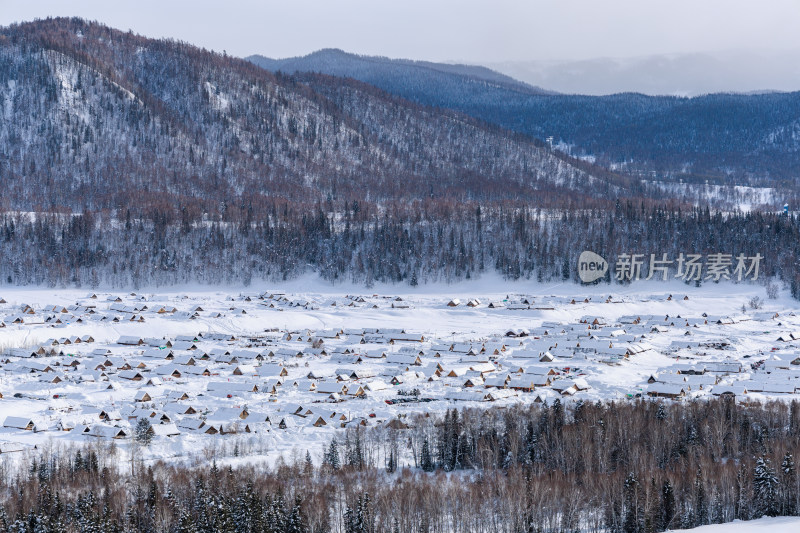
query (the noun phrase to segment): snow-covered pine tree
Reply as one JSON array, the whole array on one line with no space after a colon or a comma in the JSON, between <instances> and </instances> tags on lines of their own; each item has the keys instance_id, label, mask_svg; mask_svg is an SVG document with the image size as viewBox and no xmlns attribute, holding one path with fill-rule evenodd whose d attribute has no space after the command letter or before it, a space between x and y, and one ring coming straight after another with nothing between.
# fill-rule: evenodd
<instances>
[{"instance_id":1,"label":"snow-covered pine tree","mask_svg":"<svg viewBox=\"0 0 800 533\"><path fill-rule=\"evenodd\" d=\"M420 465L423 471L427 472L431 472L435 470L435 466L427 437L425 437L422 444Z\"/></svg>"},{"instance_id":2,"label":"snow-covered pine tree","mask_svg":"<svg viewBox=\"0 0 800 533\"><path fill-rule=\"evenodd\" d=\"M390 447L389 455L386 462L386 469L388 473L394 473L397 468L397 459L395 453L395 446Z\"/></svg>"},{"instance_id":3,"label":"snow-covered pine tree","mask_svg":"<svg viewBox=\"0 0 800 533\"><path fill-rule=\"evenodd\" d=\"M658 526L659 530L664 530L672 527L672 523L675 516L675 499L674 490L670 481L667 478L662 485L659 512L659 521Z\"/></svg>"},{"instance_id":4,"label":"snow-covered pine tree","mask_svg":"<svg viewBox=\"0 0 800 533\"><path fill-rule=\"evenodd\" d=\"M756 512L757 516L777 516L779 512L778 493L780 484L775 471L771 468L767 459L761 457L758 458L754 469L753 486L753 507Z\"/></svg>"},{"instance_id":5,"label":"snow-covered pine tree","mask_svg":"<svg viewBox=\"0 0 800 533\"><path fill-rule=\"evenodd\" d=\"M302 508L302 500L299 495L295 497L294 504L291 509L287 518L285 527L283 531L286 533L303 533L307 531L307 527L305 523L305 519Z\"/></svg>"},{"instance_id":6,"label":"snow-covered pine tree","mask_svg":"<svg viewBox=\"0 0 800 533\"><path fill-rule=\"evenodd\" d=\"M623 485L624 501L623 533L638 533L641 529L639 517L638 498L638 481L634 473L630 472L626 478Z\"/></svg>"},{"instance_id":7,"label":"snow-covered pine tree","mask_svg":"<svg viewBox=\"0 0 800 533\"><path fill-rule=\"evenodd\" d=\"M694 527L708 524L709 509L702 470L698 468L694 483Z\"/></svg>"},{"instance_id":8,"label":"snow-covered pine tree","mask_svg":"<svg viewBox=\"0 0 800 533\"><path fill-rule=\"evenodd\" d=\"M314 472L314 467L311 455L307 449L306 453L304 465L304 474L308 477L313 476Z\"/></svg>"},{"instance_id":9,"label":"snow-covered pine tree","mask_svg":"<svg viewBox=\"0 0 800 533\"><path fill-rule=\"evenodd\" d=\"M341 465L340 460L338 446L338 442L335 437L331 441L329 446L323 457L323 464L328 465L333 471L339 470Z\"/></svg>"},{"instance_id":10,"label":"snow-covered pine tree","mask_svg":"<svg viewBox=\"0 0 800 533\"><path fill-rule=\"evenodd\" d=\"M146 418L140 418L137 422L134 431L134 438L139 445L147 446L151 443L152 439L152 434L151 425L150 421Z\"/></svg>"},{"instance_id":11,"label":"snow-covered pine tree","mask_svg":"<svg viewBox=\"0 0 800 533\"><path fill-rule=\"evenodd\" d=\"M781 516L795 516L797 513L797 484L798 482L796 469L792 454L787 451L781 463L781 474L780 478L782 491L781 506Z\"/></svg>"}]
</instances>

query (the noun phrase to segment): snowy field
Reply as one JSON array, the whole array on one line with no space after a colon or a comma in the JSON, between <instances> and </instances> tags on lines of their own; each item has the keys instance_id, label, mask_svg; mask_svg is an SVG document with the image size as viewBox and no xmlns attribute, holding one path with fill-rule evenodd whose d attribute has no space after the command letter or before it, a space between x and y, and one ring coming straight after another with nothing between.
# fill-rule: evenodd
<instances>
[{"instance_id":1,"label":"snowy field","mask_svg":"<svg viewBox=\"0 0 800 533\"><path fill-rule=\"evenodd\" d=\"M0 456L24 457L36 448L115 442L125 455L137 420L146 417L153 426L153 443L142 452L147 460L162 459L196 464L212 457L229 462L278 459L311 452L316 462L332 436L344 426L401 426L418 413L457 407L486 407L518 403L659 397L671 401L733 393L738 399L800 398L800 320L797 303L784 295L769 301L762 286L723 284L695 288L682 284L638 284L629 287L509 284L494 279L445 287L332 287L302 280L286 287L215 290L118 292L77 290L5 289L0 293L0 394ZM754 295L764 299L760 310L748 306Z\"/></svg>"},{"instance_id":2,"label":"snowy field","mask_svg":"<svg viewBox=\"0 0 800 533\"><path fill-rule=\"evenodd\" d=\"M776 517L774 518L765 518L749 521L735 521L731 523L702 526L697 528L682 530L670 530L676 533L767 533L795 533L800 530L800 518L796 517Z\"/></svg>"}]
</instances>

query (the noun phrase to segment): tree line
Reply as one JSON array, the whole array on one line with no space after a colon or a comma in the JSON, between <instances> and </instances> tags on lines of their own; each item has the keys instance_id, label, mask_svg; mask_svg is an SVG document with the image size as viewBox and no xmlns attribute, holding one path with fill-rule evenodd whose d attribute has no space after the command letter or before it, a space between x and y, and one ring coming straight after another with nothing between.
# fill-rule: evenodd
<instances>
[{"instance_id":1,"label":"tree line","mask_svg":"<svg viewBox=\"0 0 800 533\"><path fill-rule=\"evenodd\" d=\"M503 408L451 410L403 418L408 429L370 428L350 429L335 435L320 458L300 453L290 460L279 459L273 467L252 463L237 467L210 465L193 467L160 463L130 471L117 462L118 445L98 443L79 449L57 451L47 447L28 461L0 463L0 532L88 532L144 531L159 532L333 532L360 533L384 531L423 532L552 532L575 531L638 533L800 513L800 478L793 458L800 450L800 404L796 401L745 404L728 398L684 403L667 403L655 401L554 403Z\"/></svg>"},{"instance_id":2,"label":"tree line","mask_svg":"<svg viewBox=\"0 0 800 533\"><path fill-rule=\"evenodd\" d=\"M677 258L681 254L762 255L758 280L778 279L796 296L800 296L800 281L796 258L800 255L800 222L796 216L767 213L722 213L703 208L683 209L625 200L605 209L536 209L515 205L487 205L438 201L401 204L381 208L369 202L323 202L303 208L289 202L274 201L260 205L225 206L223 215L211 218L189 207L95 212L87 211L77 215L0 213L0 283L19 285L145 287L171 285L192 282L249 284L284 280L311 271L331 281L351 281L368 285L379 281L413 285L430 282L467 280L495 270L508 280L577 281L577 257L581 250L592 250L613 264L622 254ZM612 271L602 283L618 283Z\"/></svg>"}]
</instances>

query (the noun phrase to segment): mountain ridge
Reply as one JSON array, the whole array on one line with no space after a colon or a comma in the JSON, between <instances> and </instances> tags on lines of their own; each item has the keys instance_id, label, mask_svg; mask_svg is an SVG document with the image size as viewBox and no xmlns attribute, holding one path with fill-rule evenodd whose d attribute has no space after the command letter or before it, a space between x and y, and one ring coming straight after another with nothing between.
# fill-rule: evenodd
<instances>
[{"instance_id":1,"label":"mountain ridge","mask_svg":"<svg viewBox=\"0 0 800 533\"><path fill-rule=\"evenodd\" d=\"M451 109L542 141L552 136L560 150L595 161L606 168L639 177L655 175L662 180L694 182L700 184L763 186L797 189L800 178L800 152L794 124L800 117L800 92L744 94L719 93L693 97L653 96L637 93L621 93L604 96L561 94L537 90L524 92L504 85L473 83L452 83L438 75L417 68L410 74L403 61L370 56L366 57L337 52L335 64L325 62L330 54L312 55L288 60L260 62L265 68L304 72L311 71L354 78L423 105Z\"/></svg>"},{"instance_id":2,"label":"mountain ridge","mask_svg":"<svg viewBox=\"0 0 800 533\"><path fill-rule=\"evenodd\" d=\"M245 57L245 59L271 71L281 71L290 74L299 71L309 71L308 63L329 67L334 61L347 62L355 61L370 64L388 63L408 69L427 70L449 75L461 77L465 82L472 78L501 86L510 89L532 94L557 94L552 91L548 91L540 87L534 86L484 66L433 62L407 59L395 59L382 56L361 55L349 53L337 48L324 48L306 55L280 59L269 58L258 54ZM332 73L329 68L317 72L335 75L342 75L341 71ZM348 64L343 64L341 68L349 68Z\"/></svg>"},{"instance_id":3,"label":"mountain ridge","mask_svg":"<svg viewBox=\"0 0 800 533\"><path fill-rule=\"evenodd\" d=\"M267 204L275 197L302 203L362 197L366 189L372 202L416 201L430 198L539 201L562 189L599 198L609 192L592 174L590 168L544 150L541 145L464 115L423 107L364 84L318 75L293 76L275 75L246 61L214 53L174 41L149 39L78 19L49 19L0 29L0 98L7 121L0 125L0 172L8 177L9 189L0 204L7 209L117 209L127 203L156 202L164 195L176 204L195 203L201 211L218 212L218 203L241 203L246 190L248 202ZM592 192L592 182L602 186L603 192Z\"/></svg>"}]
</instances>

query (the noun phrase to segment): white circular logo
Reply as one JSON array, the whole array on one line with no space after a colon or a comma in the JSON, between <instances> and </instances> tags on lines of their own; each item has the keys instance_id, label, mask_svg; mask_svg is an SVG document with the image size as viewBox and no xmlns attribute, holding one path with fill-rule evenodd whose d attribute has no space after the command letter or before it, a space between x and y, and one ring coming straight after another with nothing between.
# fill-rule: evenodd
<instances>
[{"instance_id":1,"label":"white circular logo","mask_svg":"<svg viewBox=\"0 0 800 533\"><path fill-rule=\"evenodd\" d=\"M593 282L603 277L608 270L608 262L596 253L589 251L584 251L579 255L578 266L578 275L582 282L587 283Z\"/></svg>"}]
</instances>

